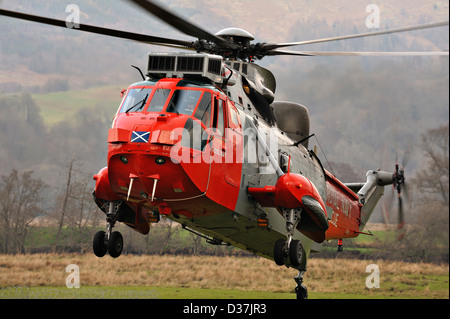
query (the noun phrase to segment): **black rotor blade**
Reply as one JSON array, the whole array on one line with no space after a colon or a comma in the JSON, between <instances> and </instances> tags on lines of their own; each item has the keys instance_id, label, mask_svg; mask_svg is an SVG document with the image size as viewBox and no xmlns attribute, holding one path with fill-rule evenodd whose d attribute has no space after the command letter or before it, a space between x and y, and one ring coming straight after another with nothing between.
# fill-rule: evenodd
<instances>
[{"instance_id":1,"label":"black rotor blade","mask_svg":"<svg viewBox=\"0 0 450 319\"><path fill-rule=\"evenodd\" d=\"M434 51L412 52L386 52L382 51L374 52L347 51L338 52L334 51L327 52L325 51L302 51L280 50L270 50L265 54L270 56L279 55L284 55L307 56L448 56L450 52L446 51Z\"/></svg>"},{"instance_id":2,"label":"black rotor blade","mask_svg":"<svg viewBox=\"0 0 450 319\"><path fill-rule=\"evenodd\" d=\"M445 22L432 23L413 26L393 29L389 30L381 31L369 32L357 34L318 39L303 41L287 43L271 44L266 44L261 47L266 50L271 50L283 47L310 44L335 41L347 39L358 38L380 35L410 31L438 27L445 26L449 25L449 21L443 21Z\"/></svg>"},{"instance_id":3,"label":"black rotor blade","mask_svg":"<svg viewBox=\"0 0 450 319\"><path fill-rule=\"evenodd\" d=\"M222 38L216 36L210 33L180 17L179 17L160 6L151 1L143 0L127 0L139 6L180 31L186 34L194 37L212 42L222 46L229 47L234 45L233 43Z\"/></svg>"},{"instance_id":4,"label":"black rotor blade","mask_svg":"<svg viewBox=\"0 0 450 319\"><path fill-rule=\"evenodd\" d=\"M404 223L403 206L402 197L400 196L398 196L398 229L404 228L403 227Z\"/></svg>"},{"instance_id":5,"label":"black rotor blade","mask_svg":"<svg viewBox=\"0 0 450 319\"><path fill-rule=\"evenodd\" d=\"M104 35L119 38L126 39L149 44L153 44L186 49L192 48L192 42L153 36L106 28L83 24L79 24L79 28L71 28L74 30L82 31L91 33ZM6 16L19 19L60 27L67 28L66 21L22 13L0 9L0 15Z\"/></svg>"}]
</instances>

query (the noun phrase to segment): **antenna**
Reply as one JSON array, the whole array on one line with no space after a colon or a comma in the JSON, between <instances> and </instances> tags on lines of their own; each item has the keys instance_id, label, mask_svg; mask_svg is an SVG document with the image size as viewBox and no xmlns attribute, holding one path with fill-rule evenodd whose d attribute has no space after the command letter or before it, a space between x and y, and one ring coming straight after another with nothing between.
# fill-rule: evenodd
<instances>
[{"instance_id":1,"label":"antenna","mask_svg":"<svg viewBox=\"0 0 450 319\"><path fill-rule=\"evenodd\" d=\"M132 67L139 71L140 74L143 80L145 81L145 77L143 73L140 69L139 67L132 65L130 66Z\"/></svg>"},{"instance_id":2,"label":"antenna","mask_svg":"<svg viewBox=\"0 0 450 319\"><path fill-rule=\"evenodd\" d=\"M290 173L290 169L291 155L289 155L288 166L287 173L289 174Z\"/></svg>"},{"instance_id":3,"label":"antenna","mask_svg":"<svg viewBox=\"0 0 450 319\"><path fill-rule=\"evenodd\" d=\"M307 140L313 136L315 136L314 132L313 134L310 135L304 138L299 141L298 141L291 145L292 146L296 146L296 147L300 144Z\"/></svg>"}]
</instances>

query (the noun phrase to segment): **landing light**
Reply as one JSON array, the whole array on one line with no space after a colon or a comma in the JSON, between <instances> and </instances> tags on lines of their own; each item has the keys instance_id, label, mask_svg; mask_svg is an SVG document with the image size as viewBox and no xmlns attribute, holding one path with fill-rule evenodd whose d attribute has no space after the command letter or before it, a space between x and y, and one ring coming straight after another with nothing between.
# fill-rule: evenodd
<instances>
[{"instance_id":1,"label":"landing light","mask_svg":"<svg viewBox=\"0 0 450 319\"><path fill-rule=\"evenodd\" d=\"M159 157L155 159L155 163L159 165L161 165L165 164L166 160L162 157Z\"/></svg>"},{"instance_id":2,"label":"landing light","mask_svg":"<svg viewBox=\"0 0 450 319\"><path fill-rule=\"evenodd\" d=\"M129 163L128 162L128 159L124 156L120 156L120 160L125 164Z\"/></svg>"}]
</instances>

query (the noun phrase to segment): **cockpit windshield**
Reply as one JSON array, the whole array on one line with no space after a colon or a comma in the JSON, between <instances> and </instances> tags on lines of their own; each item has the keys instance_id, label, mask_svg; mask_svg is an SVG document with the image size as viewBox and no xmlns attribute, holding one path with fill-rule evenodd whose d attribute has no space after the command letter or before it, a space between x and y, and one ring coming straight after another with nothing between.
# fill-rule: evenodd
<instances>
[{"instance_id":1,"label":"cockpit windshield","mask_svg":"<svg viewBox=\"0 0 450 319\"><path fill-rule=\"evenodd\" d=\"M129 90L127 95L123 103L121 108L120 113L137 112L139 112L143 110L148 98L153 90L150 88L134 88Z\"/></svg>"},{"instance_id":2,"label":"cockpit windshield","mask_svg":"<svg viewBox=\"0 0 450 319\"><path fill-rule=\"evenodd\" d=\"M212 101L210 92L205 91L202 97L198 107L194 115L194 117L200 120L207 128L210 127L211 117L211 101Z\"/></svg>"},{"instance_id":3,"label":"cockpit windshield","mask_svg":"<svg viewBox=\"0 0 450 319\"><path fill-rule=\"evenodd\" d=\"M205 88L185 81L179 81L183 83L183 87L178 86L170 89L166 84L166 88L154 88L155 83L151 83L151 87L146 83L138 87L134 86L129 88L120 108L119 113L151 112L161 112L174 113L180 115L192 116L198 119L207 127L211 127L212 111L212 95L209 87Z\"/></svg>"},{"instance_id":4,"label":"cockpit windshield","mask_svg":"<svg viewBox=\"0 0 450 319\"><path fill-rule=\"evenodd\" d=\"M149 106L148 109L149 112L159 112L163 109L171 90L169 89L157 89L154 94L151 101Z\"/></svg>"},{"instance_id":5,"label":"cockpit windshield","mask_svg":"<svg viewBox=\"0 0 450 319\"><path fill-rule=\"evenodd\" d=\"M177 89L174 92L166 110L166 112L171 113L184 114L191 116L198 102L202 92L198 90Z\"/></svg>"}]
</instances>

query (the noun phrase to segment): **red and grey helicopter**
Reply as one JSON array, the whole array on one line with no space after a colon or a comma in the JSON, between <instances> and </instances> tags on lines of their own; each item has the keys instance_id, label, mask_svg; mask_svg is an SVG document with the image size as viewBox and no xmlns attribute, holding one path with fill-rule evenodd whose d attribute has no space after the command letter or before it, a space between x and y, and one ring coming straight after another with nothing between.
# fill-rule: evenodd
<instances>
[{"instance_id":1,"label":"red and grey helicopter","mask_svg":"<svg viewBox=\"0 0 450 319\"><path fill-rule=\"evenodd\" d=\"M77 30L126 39L144 43L182 49L182 53L149 53L146 73L140 72L143 80L129 86L123 93L123 98L109 131L107 165L94 176L96 182L94 200L106 216L107 228L95 235L93 246L95 255L118 257L123 249L123 236L112 228L120 221L143 235L149 232L151 223L157 223L162 216L181 224L183 228L206 238L209 243L232 245L298 270L296 292L298 298L307 298L307 290L302 282L310 252L319 250L323 240L351 238L363 233L364 227L387 185L393 186L398 191L400 214L399 228L404 222L401 208L401 195L405 182L404 170L397 165L394 172L368 170L365 183L343 183L324 168L315 151L309 149L310 130L308 109L299 103L275 101L276 81L272 72L254 63L266 56L373 56L448 55L448 51L428 52L340 52L294 51L283 49L288 47L447 26L449 21L395 29L290 43L252 43L255 37L241 28L228 28L213 34L172 13L153 1L129 0L144 10L197 40L187 41L128 32L81 24ZM66 28L64 21L0 9L2 15Z\"/></svg>"}]
</instances>

